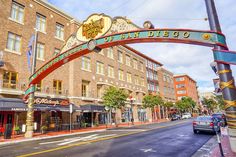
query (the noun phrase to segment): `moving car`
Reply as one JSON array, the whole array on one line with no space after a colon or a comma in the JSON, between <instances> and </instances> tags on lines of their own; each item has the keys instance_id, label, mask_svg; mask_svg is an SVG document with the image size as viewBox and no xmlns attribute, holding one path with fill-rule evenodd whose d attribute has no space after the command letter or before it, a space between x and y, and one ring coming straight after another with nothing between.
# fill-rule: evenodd
<instances>
[{"instance_id":1,"label":"moving car","mask_svg":"<svg viewBox=\"0 0 236 157\"><path fill-rule=\"evenodd\" d=\"M216 118L215 120L212 116L199 116L193 121L192 125L193 123L193 131L195 134L199 132L199 131L203 131L215 133L215 131L219 132L220 131L220 127L217 124Z\"/></svg>"},{"instance_id":2,"label":"moving car","mask_svg":"<svg viewBox=\"0 0 236 157\"><path fill-rule=\"evenodd\" d=\"M225 127L227 125L226 116L222 113L216 113L212 114L213 119L214 118L217 118L220 122L222 127Z\"/></svg>"},{"instance_id":3,"label":"moving car","mask_svg":"<svg viewBox=\"0 0 236 157\"><path fill-rule=\"evenodd\" d=\"M191 114L189 113L185 113L182 115L182 119L187 119L191 118Z\"/></svg>"},{"instance_id":4,"label":"moving car","mask_svg":"<svg viewBox=\"0 0 236 157\"><path fill-rule=\"evenodd\" d=\"M181 116L177 114L175 114L171 116L171 120L173 121L176 120L180 120L181 118Z\"/></svg>"}]
</instances>

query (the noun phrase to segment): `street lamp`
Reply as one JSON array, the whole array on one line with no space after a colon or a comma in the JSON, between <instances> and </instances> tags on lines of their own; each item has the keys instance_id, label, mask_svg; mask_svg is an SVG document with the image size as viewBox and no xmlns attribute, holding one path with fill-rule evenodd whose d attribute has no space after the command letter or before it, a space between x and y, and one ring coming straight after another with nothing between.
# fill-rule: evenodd
<instances>
[{"instance_id":1,"label":"street lamp","mask_svg":"<svg viewBox=\"0 0 236 157\"><path fill-rule=\"evenodd\" d=\"M133 95L130 95L129 100L130 100L131 110L131 119L132 125L134 125L134 121L133 110L133 100L134 100L132 96Z\"/></svg>"}]
</instances>

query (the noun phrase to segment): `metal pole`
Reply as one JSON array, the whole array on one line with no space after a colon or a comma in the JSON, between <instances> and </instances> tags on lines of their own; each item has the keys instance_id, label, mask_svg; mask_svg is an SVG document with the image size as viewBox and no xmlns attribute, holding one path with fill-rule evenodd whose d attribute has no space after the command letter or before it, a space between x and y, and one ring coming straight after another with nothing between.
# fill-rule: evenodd
<instances>
[{"instance_id":1,"label":"metal pole","mask_svg":"<svg viewBox=\"0 0 236 157\"><path fill-rule=\"evenodd\" d=\"M34 91L31 93L30 93L28 101L28 107L26 123L26 130L25 137L28 138L32 138L33 136L33 127L34 115L33 117L34 111L33 107L34 103ZM35 73L36 65L37 49L37 41L38 33L36 28L35 33L34 43L33 50L33 57L32 61L33 59L31 70L31 74L34 74ZM31 89L35 89L35 84L31 84L30 87Z\"/></svg>"},{"instance_id":2,"label":"metal pole","mask_svg":"<svg viewBox=\"0 0 236 157\"><path fill-rule=\"evenodd\" d=\"M229 138L232 151L236 152L236 90L233 79L232 73L230 67L230 65L228 64L217 63L218 72L220 80L220 83L225 104L225 108L229 129ZM221 29L217 14L217 12L215 7L214 0L205 0L208 17L210 28L213 31L221 33ZM214 49L219 50L226 50L227 48L220 46L216 45L215 44Z\"/></svg>"},{"instance_id":3,"label":"metal pole","mask_svg":"<svg viewBox=\"0 0 236 157\"><path fill-rule=\"evenodd\" d=\"M71 113L72 114L70 111L70 133L72 129L71 125L73 124L71 124L72 122L71 118L72 119Z\"/></svg>"}]
</instances>

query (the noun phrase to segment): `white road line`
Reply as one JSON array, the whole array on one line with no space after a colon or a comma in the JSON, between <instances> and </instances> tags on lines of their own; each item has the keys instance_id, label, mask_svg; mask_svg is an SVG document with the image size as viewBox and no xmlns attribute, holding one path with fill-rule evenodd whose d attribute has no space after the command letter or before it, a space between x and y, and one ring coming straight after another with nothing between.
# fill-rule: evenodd
<instances>
[{"instance_id":1,"label":"white road line","mask_svg":"<svg viewBox=\"0 0 236 157\"><path fill-rule=\"evenodd\" d=\"M120 130L107 130L110 131L118 131L116 132L123 131L146 131L148 130L140 129L122 129L124 130L118 129Z\"/></svg>"},{"instance_id":2,"label":"white road line","mask_svg":"<svg viewBox=\"0 0 236 157\"><path fill-rule=\"evenodd\" d=\"M71 143L83 140L91 138L98 135L99 134L95 134L93 135L92 135L84 137L79 138L65 142L57 144L57 145L62 146L60 145L65 145Z\"/></svg>"}]
</instances>

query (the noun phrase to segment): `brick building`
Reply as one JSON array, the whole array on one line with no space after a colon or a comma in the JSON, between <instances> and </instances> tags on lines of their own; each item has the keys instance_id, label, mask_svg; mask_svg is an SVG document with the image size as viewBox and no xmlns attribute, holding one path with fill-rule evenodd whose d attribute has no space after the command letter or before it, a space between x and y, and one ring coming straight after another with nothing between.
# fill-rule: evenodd
<instances>
[{"instance_id":1,"label":"brick building","mask_svg":"<svg viewBox=\"0 0 236 157\"><path fill-rule=\"evenodd\" d=\"M186 96L191 97L198 105L199 103L199 98L198 94L196 81L191 78L191 77L186 74L182 74L184 75L174 75L174 81L175 93L177 100L181 100L181 98Z\"/></svg>"},{"instance_id":2,"label":"brick building","mask_svg":"<svg viewBox=\"0 0 236 157\"><path fill-rule=\"evenodd\" d=\"M95 123L105 124L106 115L101 98L104 89L110 86L116 86L125 89L133 99L132 105L128 99L125 109L114 111L112 112L116 112L118 122L130 122L132 111L134 116L134 121L142 121L151 120L151 115L150 110L141 108L143 96L148 92L147 88L146 69L145 67L146 59L141 53L127 46L117 46L105 49L98 53L92 53L72 61L53 72L40 82L37 86L35 95L37 99L35 107L34 120L38 125L37 129L46 123L53 129L58 124L68 124L69 118L69 103L73 103L75 111L73 114L73 122L77 122L82 119L91 126ZM16 1L3 1L0 5L0 19L2 23L0 26L0 36L2 40L0 40L0 50L3 55L4 66L0 67L0 109L0 127L3 127L7 123L20 126L25 123L27 107L25 103L20 101L28 84L28 79L30 75L27 64L27 56L28 44L34 32L35 26L38 30L37 55L37 69L53 57L59 53L67 38L77 30L80 22L52 5L46 1L38 0L18 0ZM47 104L46 102L52 102Z\"/></svg>"}]
</instances>

